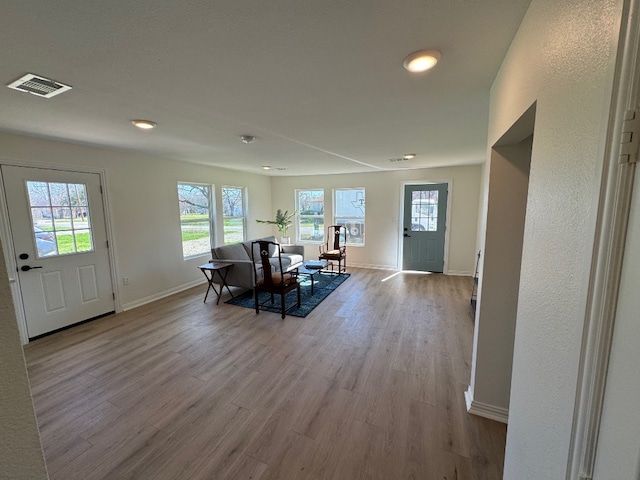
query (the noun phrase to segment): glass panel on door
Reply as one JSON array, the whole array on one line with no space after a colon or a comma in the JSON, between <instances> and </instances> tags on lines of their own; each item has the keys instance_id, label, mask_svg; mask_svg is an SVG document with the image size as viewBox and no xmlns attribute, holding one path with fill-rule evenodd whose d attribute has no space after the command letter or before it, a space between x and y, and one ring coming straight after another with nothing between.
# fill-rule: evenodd
<instances>
[{"instance_id":1,"label":"glass panel on door","mask_svg":"<svg viewBox=\"0 0 640 480\"><path fill-rule=\"evenodd\" d=\"M428 190L426 191L412 191L412 206L411 231L437 231L438 221L438 190Z\"/></svg>"},{"instance_id":2,"label":"glass panel on door","mask_svg":"<svg viewBox=\"0 0 640 480\"><path fill-rule=\"evenodd\" d=\"M38 258L94 251L93 238L86 189L85 184L33 181L26 181L35 244Z\"/></svg>"}]
</instances>

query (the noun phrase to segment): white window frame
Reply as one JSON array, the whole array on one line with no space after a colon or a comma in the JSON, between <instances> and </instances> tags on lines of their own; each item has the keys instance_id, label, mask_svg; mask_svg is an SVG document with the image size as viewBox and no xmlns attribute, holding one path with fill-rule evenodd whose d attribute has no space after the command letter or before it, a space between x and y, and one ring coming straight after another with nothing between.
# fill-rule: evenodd
<instances>
[{"instance_id":1,"label":"white window frame","mask_svg":"<svg viewBox=\"0 0 640 480\"><path fill-rule=\"evenodd\" d=\"M214 221L215 204L214 203L214 185L205 183L182 181L177 181L176 193L178 193L178 206L181 246L184 261L206 256L210 258L212 249L214 245L215 236ZM185 255L184 250L184 244L182 240L182 225L180 203L181 205L178 189L180 185L207 187L209 189L208 194L208 200L209 204L208 208L209 226L209 251L200 253L193 255Z\"/></svg>"},{"instance_id":2,"label":"white window frame","mask_svg":"<svg viewBox=\"0 0 640 480\"><path fill-rule=\"evenodd\" d=\"M313 244L321 244L325 243L326 229L326 205L325 188L307 188L303 189L295 189L295 198L296 210L298 213L296 217L296 243ZM322 214L305 214L304 205L301 205L300 194L304 192L322 192L323 201L322 202ZM317 239L301 239L303 220L312 219L316 219L321 217L323 226L320 232L321 237Z\"/></svg>"},{"instance_id":3,"label":"white window frame","mask_svg":"<svg viewBox=\"0 0 640 480\"><path fill-rule=\"evenodd\" d=\"M348 187L346 188L337 188L333 190L333 211L334 215L333 220L333 225L341 225L345 224L345 220L352 220L357 219L358 225L351 225L347 226L347 245L355 247L365 247L365 222L366 210L360 215L339 215L338 213L339 206L337 197L339 192L344 191L362 191L362 208L364 211L365 205L366 191L364 187ZM363 241L359 242L349 241L355 238L361 237Z\"/></svg>"},{"instance_id":4,"label":"white window frame","mask_svg":"<svg viewBox=\"0 0 640 480\"><path fill-rule=\"evenodd\" d=\"M222 229L223 233L222 243L226 245L225 239L226 233L224 221L227 219L242 219L242 237L238 242L244 242L247 238L247 225L248 221L247 210L247 188L241 186L223 185L221 188L221 196L223 219ZM225 189L239 189L242 193L242 211L243 215L239 216L225 216L225 202L224 195ZM239 243L234 241L233 243Z\"/></svg>"}]
</instances>

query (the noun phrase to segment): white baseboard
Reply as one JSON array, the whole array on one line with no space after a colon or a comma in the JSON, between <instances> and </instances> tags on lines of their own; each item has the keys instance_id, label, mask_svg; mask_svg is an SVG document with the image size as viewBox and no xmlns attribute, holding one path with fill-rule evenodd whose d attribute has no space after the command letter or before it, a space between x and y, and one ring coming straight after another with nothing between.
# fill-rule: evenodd
<instances>
[{"instance_id":1,"label":"white baseboard","mask_svg":"<svg viewBox=\"0 0 640 480\"><path fill-rule=\"evenodd\" d=\"M450 270L446 271L447 276L448 275L457 276L473 276L473 272L465 271Z\"/></svg>"},{"instance_id":2,"label":"white baseboard","mask_svg":"<svg viewBox=\"0 0 640 480\"><path fill-rule=\"evenodd\" d=\"M397 268L394 266L377 265L367 264L360 264L352 263L347 265L347 268L351 267L358 268L372 269L383 270L390 270L397 271Z\"/></svg>"},{"instance_id":3,"label":"white baseboard","mask_svg":"<svg viewBox=\"0 0 640 480\"><path fill-rule=\"evenodd\" d=\"M150 303L183 291L194 287L199 285L206 284L206 281L196 280L197 281L190 282L168 290L139 299L122 305L122 310L125 311Z\"/></svg>"},{"instance_id":4,"label":"white baseboard","mask_svg":"<svg viewBox=\"0 0 640 480\"><path fill-rule=\"evenodd\" d=\"M466 405L468 413L476 415L503 423L507 424L509 411L506 408L494 406L473 400L473 394L469 388L464 392Z\"/></svg>"}]
</instances>

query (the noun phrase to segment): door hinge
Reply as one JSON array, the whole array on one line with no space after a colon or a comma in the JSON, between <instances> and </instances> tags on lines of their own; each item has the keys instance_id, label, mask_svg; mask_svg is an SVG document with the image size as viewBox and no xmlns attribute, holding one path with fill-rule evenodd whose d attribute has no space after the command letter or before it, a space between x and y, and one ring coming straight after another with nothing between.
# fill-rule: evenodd
<instances>
[{"instance_id":1,"label":"door hinge","mask_svg":"<svg viewBox=\"0 0 640 480\"><path fill-rule=\"evenodd\" d=\"M115 294L116 293L112 292L112 297L114 301L115 299Z\"/></svg>"},{"instance_id":2,"label":"door hinge","mask_svg":"<svg viewBox=\"0 0 640 480\"><path fill-rule=\"evenodd\" d=\"M103 188L101 184L100 187L100 193L103 194Z\"/></svg>"},{"instance_id":3,"label":"door hinge","mask_svg":"<svg viewBox=\"0 0 640 480\"><path fill-rule=\"evenodd\" d=\"M620 144L619 164L637 163L638 159L638 153L640 145L640 116L636 110L628 110L625 113Z\"/></svg>"},{"instance_id":4,"label":"door hinge","mask_svg":"<svg viewBox=\"0 0 640 480\"><path fill-rule=\"evenodd\" d=\"M106 248L109 249L109 242L110 241L106 240Z\"/></svg>"}]
</instances>

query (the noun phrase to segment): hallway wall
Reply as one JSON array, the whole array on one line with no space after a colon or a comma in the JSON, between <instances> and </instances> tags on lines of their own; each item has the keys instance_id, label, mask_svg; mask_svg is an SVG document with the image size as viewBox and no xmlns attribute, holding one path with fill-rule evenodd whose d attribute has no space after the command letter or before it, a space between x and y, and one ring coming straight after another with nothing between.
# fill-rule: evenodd
<instances>
[{"instance_id":1,"label":"hallway wall","mask_svg":"<svg viewBox=\"0 0 640 480\"><path fill-rule=\"evenodd\" d=\"M493 145L533 103L537 102L514 347L513 369L504 479L511 480L561 479L565 477L571 431L596 219L622 6L622 0L533 0L505 58L491 91L488 145Z\"/></svg>"}]
</instances>

